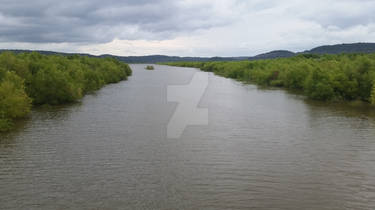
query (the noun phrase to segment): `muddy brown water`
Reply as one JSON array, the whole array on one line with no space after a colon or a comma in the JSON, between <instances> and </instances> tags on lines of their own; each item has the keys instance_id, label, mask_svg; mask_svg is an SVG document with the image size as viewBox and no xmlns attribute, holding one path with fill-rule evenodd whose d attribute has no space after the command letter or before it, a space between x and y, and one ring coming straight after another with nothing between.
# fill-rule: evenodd
<instances>
[{"instance_id":1,"label":"muddy brown water","mask_svg":"<svg viewBox=\"0 0 375 210\"><path fill-rule=\"evenodd\" d=\"M208 124L188 126L179 139L166 138L166 127L178 104L167 101L167 86L187 84L198 70L155 65L155 71L144 71L145 65L131 65L134 75L127 81L107 86L93 94L87 96L79 103L65 106L34 109L30 118L19 124L16 130L0 135L0 209L298 209L375 209L375 110L365 105L357 106L311 102L300 96L281 90L262 89L210 74L208 86L198 106L208 109Z\"/></svg>"}]
</instances>

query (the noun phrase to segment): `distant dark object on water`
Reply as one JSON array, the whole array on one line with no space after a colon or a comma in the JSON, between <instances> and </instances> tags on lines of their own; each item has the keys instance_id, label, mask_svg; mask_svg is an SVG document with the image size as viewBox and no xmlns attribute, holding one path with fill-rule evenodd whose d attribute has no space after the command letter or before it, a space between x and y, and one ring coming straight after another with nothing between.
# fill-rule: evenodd
<instances>
[{"instance_id":1,"label":"distant dark object on water","mask_svg":"<svg viewBox=\"0 0 375 210\"><path fill-rule=\"evenodd\" d=\"M149 65L144 68L147 70L154 70L154 66L150 65Z\"/></svg>"}]
</instances>

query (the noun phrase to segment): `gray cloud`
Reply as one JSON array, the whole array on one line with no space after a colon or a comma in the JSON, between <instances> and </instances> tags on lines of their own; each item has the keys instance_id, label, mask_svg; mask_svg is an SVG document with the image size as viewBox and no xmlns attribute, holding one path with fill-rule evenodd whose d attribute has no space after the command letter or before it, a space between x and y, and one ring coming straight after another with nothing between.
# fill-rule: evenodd
<instances>
[{"instance_id":1,"label":"gray cloud","mask_svg":"<svg viewBox=\"0 0 375 210\"><path fill-rule=\"evenodd\" d=\"M305 20L312 21L316 22L324 27L335 27L344 29L361 25L367 25L375 22L375 2L372 0L339 0L341 1L333 0L316 0L308 4L302 1L298 1L292 4L287 8L285 12L290 14L294 14L296 18L301 18Z\"/></svg>"},{"instance_id":2,"label":"gray cloud","mask_svg":"<svg viewBox=\"0 0 375 210\"><path fill-rule=\"evenodd\" d=\"M27 0L4 0L0 9L0 41L5 42L57 43L66 42L99 43L110 42L115 38L131 40L134 39L166 39L172 37L181 32L186 32L209 28L222 25L229 23L226 17L221 17L216 15L212 4L208 3L191 4L180 1L154 0L155 1L137 0L116 1L112 0L103 1L95 0L66 0L62 1L42 0L31 1Z\"/></svg>"},{"instance_id":3,"label":"gray cloud","mask_svg":"<svg viewBox=\"0 0 375 210\"><path fill-rule=\"evenodd\" d=\"M300 51L324 44L334 44L346 42L375 42L375 5L374 0L317 0L313 1L305 0L127 0L66 0L62 1L52 0L2 0L0 10L0 48L23 48L75 52L85 52L97 54L106 53L121 55L165 54L188 56L225 56L252 55L270 50L281 49Z\"/></svg>"}]
</instances>

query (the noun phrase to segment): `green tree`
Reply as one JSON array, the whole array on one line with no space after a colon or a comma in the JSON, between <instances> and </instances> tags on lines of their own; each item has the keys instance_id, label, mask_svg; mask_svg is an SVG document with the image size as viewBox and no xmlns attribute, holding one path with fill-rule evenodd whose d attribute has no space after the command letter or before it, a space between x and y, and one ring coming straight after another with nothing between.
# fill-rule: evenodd
<instances>
[{"instance_id":1,"label":"green tree","mask_svg":"<svg viewBox=\"0 0 375 210\"><path fill-rule=\"evenodd\" d=\"M95 58L75 55L71 56L53 55L42 55L37 52L16 54L9 52L0 53L0 131L6 130L10 128L12 124L12 120L24 116L30 111L31 101L33 101L34 105L48 104L52 105L73 102L79 100L85 93L96 90L108 83L112 83L127 79L132 73L128 65L112 58Z\"/></svg>"},{"instance_id":2,"label":"green tree","mask_svg":"<svg viewBox=\"0 0 375 210\"><path fill-rule=\"evenodd\" d=\"M371 95L371 103L375 105L375 80L374 82Z\"/></svg>"},{"instance_id":3,"label":"green tree","mask_svg":"<svg viewBox=\"0 0 375 210\"><path fill-rule=\"evenodd\" d=\"M31 99L26 95L24 87L23 80L13 72L6 72L0 69L2 77L0 83L0 131L4 131L9 130L12 126L12 119L20 118L26 116L30 112L31 104Z\"/></svg>"}]
</instances>

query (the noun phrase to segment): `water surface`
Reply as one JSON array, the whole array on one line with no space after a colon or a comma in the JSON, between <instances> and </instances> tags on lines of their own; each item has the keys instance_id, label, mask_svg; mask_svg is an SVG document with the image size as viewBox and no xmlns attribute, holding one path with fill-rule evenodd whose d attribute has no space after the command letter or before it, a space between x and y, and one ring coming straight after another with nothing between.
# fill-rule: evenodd
<instances>
[{"instance_id":1,"label":"water surface","mask_svg":"<svg viewBox=\"0 0 375 210\"><path fill-rule=\"evenodd\" d=\"M0 136L0 209L251 209L375 209L375 111L369 107L321 103L308 101L301 96L290 94L282 90L266 90L210 74L208 87L198 106L209 110L209 124L202 126L188 126L179 139L166 139L167 124L178 104L167 101L167 86L188 84L196 69L157 66L153 72L144 70L145 65L132 65L133 76L127 81L107 86L94 94L88 95L79 103L66 106L34 109L29 120L22 121L15 131Z\"/></svg>"}]
</instances>

